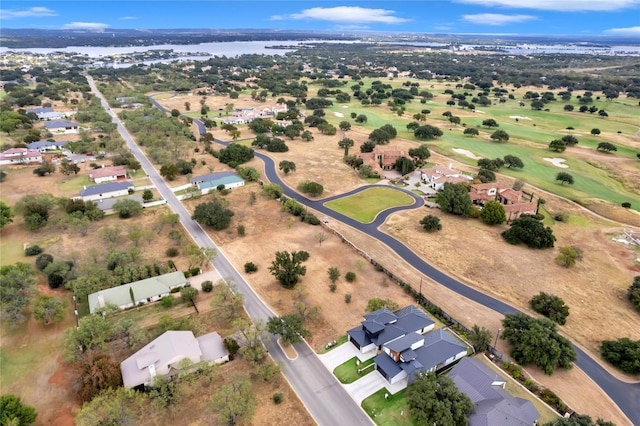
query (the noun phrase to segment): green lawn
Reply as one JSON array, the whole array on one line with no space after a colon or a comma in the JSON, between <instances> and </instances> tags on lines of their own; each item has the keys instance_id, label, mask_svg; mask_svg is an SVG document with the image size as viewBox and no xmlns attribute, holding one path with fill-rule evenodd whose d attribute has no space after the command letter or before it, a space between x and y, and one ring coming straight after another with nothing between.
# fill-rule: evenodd
<instances>
[{"instance_id":1,"label":"green lawn","mask_svg":"<svg viewBox=\"0 0 640 426\"><path fill-rule=\"evenodd\" d=\"M352 383L374 370L372 366L374 362L373 358L359 363L357 356L352 358L334 369L333 373L340 382L344 384ZM357 370L364 370L360 372Z\"/></svg>"},{"instance_id":2,"label":"green lawn","mask_svg":"<svg viewBox=\"0 0 640 426\"><path fill-rule=\"evenodd\" d=\"M379 213L389 208L400 206L412 205L414 201L412 197L403 192L389 188L370 188L351 196L332 201L325 203L325 206L349 217L364 223L371 223Z\"/></svg>"},{"instance_id":3,"label":"green lawn","mask_svg":"<svg viewBox=\"0 0 640 426\"><path fill-rule=\"evenodd\" d=\"M348 338L346 334L342 334L336 341L335 345L328 348L324 345L319 348L319 349L315 351L319 354L323 354L329 352L347 342Z\"/></svg>"},{"instance_id":4,"label":"green lawn","mask_svg":"<svg viewBox=\"0 0 640 426\"><path fill-rule=\"evenodd\" d=\"M367 398L362 403L362 407L365 411L377 425L384 426L409 426L414 425L409 414L409 409L406 401L405 394L406 390L401 391L392 396L387 389L383 388ZM386 393L389 393L389 398L385 399Z\"/></svg>"},{"instance_id":5,"label":"green lawn","mask_svg":"<svg viewBox=\"0 0 640 426\"><path fill-rule=\"evenodd\" d=\"M65 180L60 182L58 186L61 192L75 195L86 186L91 186L96 184L91 181L87 175L71 175L67 177L66 176Z\"/></svg>"}]
</instances>

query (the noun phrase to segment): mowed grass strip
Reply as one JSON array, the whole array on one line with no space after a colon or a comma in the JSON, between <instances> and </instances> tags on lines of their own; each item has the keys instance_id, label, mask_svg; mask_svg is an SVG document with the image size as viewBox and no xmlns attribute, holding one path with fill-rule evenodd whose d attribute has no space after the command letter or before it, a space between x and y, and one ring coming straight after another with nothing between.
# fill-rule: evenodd
<instances>
[{"instance_id":1,"label":"mowed grass strip","mask_svg":"<svg viewBox=\"0 0 640 426\"><path fill-rule=\"evenodd\" d=\"M374 370L374 366L371 366L374 362L373 358L363 361L358 364L358 357L354 357L335 368L333 372L336 377L341 383L346 384L352 383Z\"/></svg>"},{"instance_id":2,"label":"mowed grass strip","mask_svg":"<svg viewBox=\"0 0 640 426\"><path fill-rule=\"evenodd\" d=\"M385 388L384 388L365 399L362 403L362 407L375 423L380 426L408 426L413 425L409 412L409 408L405 396L406 389L393 395ZM384 399L387 393L389 394L389 399Z\"/></svg>"},{"instance_id":3,"label":"mowed grass strip","mask_svg":"<svg viewBox=\"0 0 640 426\"><path fill-rule=\"evenodd\" d=\"M395 207L412 205L415 201L411 196L401 191L388 188L370 188L350 196L327 202L325 206L353 219L363 223L371 223L379 213L390 208Z\"/></svg>"}]
</instances>

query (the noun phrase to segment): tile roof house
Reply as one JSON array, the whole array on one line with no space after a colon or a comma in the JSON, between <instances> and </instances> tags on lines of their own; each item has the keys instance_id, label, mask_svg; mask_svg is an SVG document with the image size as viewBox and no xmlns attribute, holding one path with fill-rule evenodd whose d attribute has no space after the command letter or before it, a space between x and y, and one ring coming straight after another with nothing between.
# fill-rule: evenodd
<instances>
[{"instance_id":1,"label":"tile roof house","mask_svg":"<svg viewBox=\"0 0 640 426\"><path fill-rule=\"evenodd\" d=\"M225 189L231 189L245 185L245 181L234 172L219 172L217 173L212 173L205 175L193 177L190 180L191 184L197 187L205 194L216 189L220 185L224 185Z\"/></svg>"},{"instance_id":2,"label":"tile roof house","mask_svg":"<svg viewBox=\"0 0 640 426\"><path fill-rule=\"evenodd\" d=\"M149 278L103 290L88 295L89 310L92 314L98 309L104 307L109 303L123 309L137 305L157 301L170 294L171 289L187 286L188 282L182 271L178 271ZM133 291L133 301L131 296Z\"/></svg>"},{"instance_id":3,"label":"tile roof house","mask_svg":"<svg viewBox=\"0 0 640 426\"><path fill-rule=\"evenodd\" d=\"M365 315L361 325L347 332L350 341L363 353L373 350L379 350L387 343L411 333L416 333L423 334L433 329L435 324L421 309L412 305L406 307L393 312L386 307Z\"/></svg>"},{"instance_id":4,"label":"tile roof house","mask_svg":"<svg viewBox=\"0 0 640 426\"><path fill-rule=\"evenodd\" d=\"M90 171L89 176L90 180L96 183L126 179L127 173L125 166L113 166L109 167L104 167L96 169Z\"/></svg>"},{"instance_id":5,"label":"tile roof house","mask_svg":"<svg viewBox=\"0 0 640 426\"><path fill-rule=\"evenodd\" d=\"M196 338L192 331L167 331L125 360L120 365L124 386L130 388L152 385L155 377L161 376L166 377L178 372L184 365L184 359L193 364L201 362L216 363L218 364L229 361L229 353L224 347L223 340L216 331Z\"/></svg>"},{"instance_id":6,"label":"tile roof house","mask_svg":"<svg viewBox=\"0 0 640 426\"><path fill-rule=\"evenodd\" d=\"M450 167L445 167L440 165L436 165L432 168L421 170L421 179L435 190L439 190L443 189L445 183L458 183L471 182L473 178L462 173L462 172L455 170Z\"/></svg>"},{"instance_id":7,"label":"tile roof house","mask_svg":"<svg viewBox=\"0 0 640 426\"><path fill-rule=\"evenodd\" d=\"M486 202L494 200L503 204L507 218L508 223L524 214L535 214L537 210L537 204L531 202L533 199L533 194L526 194L522 191L512 189L509 185L498 182L489 182L491 183L473 184L470 187L470 197L473 203L482 207Z\"/></svg>"},{"instance_id":8,"label":"tile roof house","mask_svg":"<svg viewBox=\"0 0 640 426\"><path fill-rule=\"evenodd\" d=\"M79 126L77 123L64 120L55 120L53 121L49 121L45 123L45 127L49 132L54 133L75 134L79 133Z\"/></svg>"},{"instance_id":9,"label":"tile roof house","mask_svg":"<svg viewBox=\"0 0 640 426\"><path fill-rule=\"evenodd\" d=\"M467 355L467 347L444 329L438 329L425 335L415 332L406 335L383 345L383 351L374 358L376 369L391 385L407 378L410 385L420 375L439 370L462 358Z\"/></svg>"},{"instance_id":10,"label":"tile roof house","mask_svg":"<svg viewBox=\"0 0 640 426\"><path fill-rule=\"evenodd\" d=\"M534 425L541 415L530 401L512 396L505 389L506 381L480 360L473 358L467 358L462 360L447 374L454 382L460 391L468 396L475 406L474 411L469 416L469 426L489 426L493 425L510 426L529 426Z\"/></svg>"},{"instance_id":11,"label":"tile roof house","mask_svg":"<svg viewBox=\"0 0 640 426\"><path fill-rule=\"evenodd\" d=\"M36 150L25 148L11 148L1 153L0 154L0 165L26 164L33 163L42 163L43 159L41 153Z\"/></svg>"},{"instance_id":12,"label":"tile roof house","mask_svg":"<svg viewBox=\"0 0 640 426\"><path fill-rule=\"evenodd\" d=\"M86 186L80 192L80 198L84 201L96 201L104 199L119 197L128 195L130 189L134 188L132 182L110 182L98 185Z\"/></svg>"}]
</instances>

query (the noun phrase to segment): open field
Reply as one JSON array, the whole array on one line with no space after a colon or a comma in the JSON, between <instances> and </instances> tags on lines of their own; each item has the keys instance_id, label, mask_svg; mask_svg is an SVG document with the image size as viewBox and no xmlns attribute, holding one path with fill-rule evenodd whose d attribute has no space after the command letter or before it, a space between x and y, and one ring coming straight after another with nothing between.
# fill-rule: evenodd
<instances>
[{"instance_id":1,"label":"open field","mask_svg":"<svg viewBox=\"0 0 640 426\"><path fill-rule=\"evenodd\" d=\"M387 188L370 188L351 196L328 202L325 205L329 208L363 223L369 223L373 221L378 214L385 210L393 207L411 205L414 201L411 197L404 193Z\"/></svg>"}]
</instances>

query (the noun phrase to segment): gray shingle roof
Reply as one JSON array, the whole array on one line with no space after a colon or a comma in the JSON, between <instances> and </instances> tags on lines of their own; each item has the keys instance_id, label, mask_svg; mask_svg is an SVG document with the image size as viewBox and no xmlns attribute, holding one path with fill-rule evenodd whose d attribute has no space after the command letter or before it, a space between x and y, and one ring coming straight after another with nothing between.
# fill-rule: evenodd
<instances>
[{"instance_id":1,"label":"gray shingle roof","mask_svg":"<svg viewBox=\"0 0 640 426\"><path fill-rule=\"evenodd\" d=\"M45 128L49 129L54 128L58 128L65 127L63 128L74 127L78 127L78 124L74 122L63 120L53 120L55 121L46 122L45 124Z\"/></svg>"},{"instance_id":2,"label":"gray shingle roof","mask_svg":"<svg viewBox=\"0 0 640 426\"><path fill-rule=\"evenodd\" d=\"M492 385L492 383L505 380L479 360L467 358L461 360L448 374L460 391L466 394L471 399L475 406L474 412L469 417L469 426L489 426L493 425L516 426L530 426L541 416L530 401L515 397L510 394L499 385Z\"/></svg>"},{"instance_id":3,"label":"gray shingle roof","mask_svg":"<svg viewBox=\"0 0 640 426\"><path fill-rule=\"evenodd\" d=\"M130 182L112 182L98 185L90 186L80 191L80 196L84 197L87 196L101 194L106 194L117 191L126 190L133 187L133 184Z\"/></svg>"}]
</instances>

